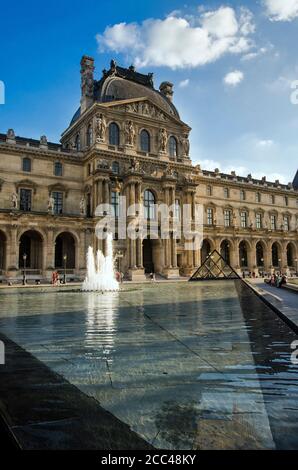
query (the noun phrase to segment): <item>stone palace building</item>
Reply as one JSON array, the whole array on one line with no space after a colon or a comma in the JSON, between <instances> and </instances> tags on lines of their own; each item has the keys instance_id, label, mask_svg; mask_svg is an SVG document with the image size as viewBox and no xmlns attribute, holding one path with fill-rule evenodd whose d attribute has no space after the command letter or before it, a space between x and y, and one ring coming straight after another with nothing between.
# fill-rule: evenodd
<instances>
[{"instance_id":1,"label":"stone palace building","mask_svg":"<svg viewBox=\"0 0 298 470\"><path fill-rule=\"evenodd\" d=\"M50 143L44 135L38 140L16 136L12 128L5 134L0 134L0 277L2 281L20 279L25 264L28 279L50 279L53 270L66 271L68 279L82 279L85 274L87 249L89 245L105 250L105 241L95 237L95 225L105 214L94 213L97 205L109 201L117 217L119 209L119 195L126 195L127 204L139 203L143 205L146 218L153 219L158 228L160 221L153 204L163 202L172 204L176 209L169 214L169 219L182 218L183 204L201 204L204 208L204 229L202 247L194 250L185 250L183 236L178 238L173 228L168 239L146 237L133 240L115 237L114 247L119 269L130 279L143 279L145 273L154 271L168 278L180 275L189 276L214 248L239 272L270 272L274 269L290 273L297 271L298 246L298 197L297 184L282 185L279 181L255 180L250 174L246 177L201 169L199 165L193 167L189 154L189 126L183 122L173 103L173 84L162 82L158 90L154 89L152 73L147 75L136 72L134 67L122 68L112 61L109 70L104 70L99 80L94 79L94 59L84 56L81 61L81 103L68 127L62 134L60 143ZM131 214L128 219L133 220L138 214Z\"/></svg>"}]
</instances>

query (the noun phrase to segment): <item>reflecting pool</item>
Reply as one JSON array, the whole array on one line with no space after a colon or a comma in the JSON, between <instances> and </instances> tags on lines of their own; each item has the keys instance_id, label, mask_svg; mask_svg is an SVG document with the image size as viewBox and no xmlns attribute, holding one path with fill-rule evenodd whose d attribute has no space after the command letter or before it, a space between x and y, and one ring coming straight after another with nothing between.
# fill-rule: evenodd
<instances>
[{"instance_id":1,"label":"reflecting pool","mask_svg":"<svg viewBox=\"0 0 298 470\"><path fill-rule=\"evenodd\" d=\"M125 286L122 291L104 294L80 292L1 294L0 330L6 335L77 387L87 395L94 397L102 406L128 425L141 436L157 448L174 449L298 449L298 366L291 363L291 343L298 337L240 281L209 281L202 283L185 283L145 284L137 287Z\"/></svg>"}]
</instances>

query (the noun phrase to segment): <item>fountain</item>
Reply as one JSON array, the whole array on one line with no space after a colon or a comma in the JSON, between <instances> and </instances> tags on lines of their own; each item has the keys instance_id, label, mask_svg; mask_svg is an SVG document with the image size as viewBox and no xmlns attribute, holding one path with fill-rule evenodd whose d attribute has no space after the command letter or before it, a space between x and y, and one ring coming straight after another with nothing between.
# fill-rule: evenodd
<instances>
[{"instance_id":1,"label":"fountain","mask_svg":"<svg viewBox=\"0 0 298 470\"><path fill-rule=\"evenodd\" d=\"M106 240L107 244L107 253L106 257L99 249L96 254L96 260L91 246L89 246L87 254L87 275L82 286L82 291L94 291L98 292L119 291L119 284L115 277L113 261L113 245L112 234L109 233Z\"/></svg>"}]
</instances>

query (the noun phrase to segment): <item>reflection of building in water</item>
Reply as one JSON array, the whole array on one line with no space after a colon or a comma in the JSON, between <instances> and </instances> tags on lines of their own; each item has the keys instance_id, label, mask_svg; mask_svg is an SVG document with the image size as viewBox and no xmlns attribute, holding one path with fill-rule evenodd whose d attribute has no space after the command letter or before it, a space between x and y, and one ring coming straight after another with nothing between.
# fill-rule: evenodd
<instances>
[{"instance_id":1,"label":"reflection of building in water","mask_svg":"<svg viewBox=\"0 0 298 470\"><path fill-rule=\"evenodd\" d=\"M259 180L253 178L221 173L217 170L207 171L192 165L189 152L189 126L182 121L173 101L173 85L163 81L158 90L154 88L152 74L142 74L135 71L134 67L122 68L112 61L109 70L104 70L98 81L94 76L94 59L84 56L81 61L81 102L69 125L62 135L60 144L48 142L44 135L38 140L16 136L12 129L0 136L1 167L0 172L0 277L20 278L25 262L28 277L51 278L52 269L65 270L68 277L84 279L86 264L85 256L88 245L105 250L105 243L94 236L95 225L104 215L94 213L98 203L111 203L116 219L119 213L119 195L126 196L127 205L139 203L143 206L146 219L159 228L161 220L154 207L155 202L173 205L175 209L169 216L171 230L169 240L147 238L134 240L116 240L114 249L122 254L118 258L120 269L132 279L143 279L145 272L157 271L167 277L190 275L215 247L239 271L269 271L275 268L290 272L296 271L298 257L297 224L298 196L297 185L268 182L265 177ZM178 239L173 222L182 218L185 202L193 207L195 203L204 205L204 242L201 249L185 250L183 236ZM128 223L136 221L138 213L130 214Z\"/></svg>"},{"instance_id":2,"label":"reflection of building in water","mask_svg":"<svg viewBox=\"0 0 298 470\"><path fill-rule=\"evenodd\" d=\"M107 355L113 349L116 331L115 330L115 323L117 315L118 315L119 301L118 293L100 294L94 292L90 292L87 294L82 294L86 300L86 306L87 314L85 338L86 344L92 346L96 345L102 349L103 354Z\"/></svg>"}]
</instances>

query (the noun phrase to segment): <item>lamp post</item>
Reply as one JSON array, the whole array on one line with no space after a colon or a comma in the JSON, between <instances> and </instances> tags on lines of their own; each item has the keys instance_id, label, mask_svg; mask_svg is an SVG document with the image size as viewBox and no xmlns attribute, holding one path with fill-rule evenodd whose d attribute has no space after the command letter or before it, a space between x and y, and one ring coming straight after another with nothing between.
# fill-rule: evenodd
<instances>
[{"instance_id":1,"label":"lamp post","mask_svg":"<svg viewBox=\"0 0 298 470\"><path fill-rule=\"evenodd\" d=\"M26 285L26 264L27 254L24 253L23 256L23 276L22 285Z\"/></svg>"},{"instance_id":2,"label":"lamp post","mask_svg":"<svg viewBox=\"0 0 298 470\"><path fill-rule=\"evenodd\" d=\"M63 284L66 284L66 268L67 256L66 253L63 257L64 265L64 271L63 280Z\"/></svg>"},{"instance_id":3,"label":"lamp post","mask_svg":"<svg viewBox=\"0 0 298 470\"><path fill-rule=\"evenodd\" d=\"M281 260L279 257L278 262L278 263L280 274L281 272Z\"/></svg>"}]
</instances>

